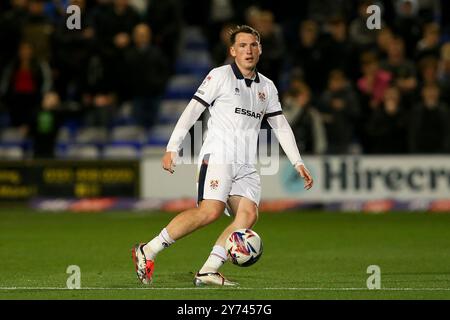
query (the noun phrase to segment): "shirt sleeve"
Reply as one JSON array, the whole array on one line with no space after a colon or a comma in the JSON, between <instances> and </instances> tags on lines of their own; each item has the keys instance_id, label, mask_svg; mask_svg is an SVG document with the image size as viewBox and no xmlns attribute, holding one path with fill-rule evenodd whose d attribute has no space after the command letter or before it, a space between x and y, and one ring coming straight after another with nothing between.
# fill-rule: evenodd
<instances>
[{"instance_id":1,"label":"shirt sleeve","mask_svg":"<svg viewBox=\"0 0 450 320\"><path fill-rule=\"evenodd\" d=\"M183 141L187 133L194 124L201 114L205 109L205 107L195 100L191 100L181 115L172 133L167 146L166 151L174 152L178 152Z\"/></svg>"},{"instance_id":2,"label":"shirt sleeve","mask_svg":"<svg viewBox=\"0 0 450 320\"><path fill-rule=\"evenodd\" d=\"M214 102L219 95L222 79L222 73L217 69L213 69L205 78L202 83L197 90L193 97L197 101L207 108Z\"/></svg>"},{"instance_id":3,"label":"shirt sleeve","mask_svg":"<svg viewBox=\"0 0 450 320\"><path fill-rule=\"evenodd\" d=\"M264 116L266 119L273 116L280 115L282 114L282 110L280 101L277 88L275 86L272 81L270 85L269 90L269 97L268 105L266 111L265 116Z\"/></svg>"},{"instance_id":4,"label":"shirt sleeve","mask_svg":"<svg viewBox=\"0 0 450 320\"><path fill-rule=\"evenodd\" d=\"M276 136L286 155L294 167L300 165L304 165L303 161L297 146L296 140L291 128L284 115L279 115L267 118L269 124L272 128Z\"/></svg>"}]
</instances>

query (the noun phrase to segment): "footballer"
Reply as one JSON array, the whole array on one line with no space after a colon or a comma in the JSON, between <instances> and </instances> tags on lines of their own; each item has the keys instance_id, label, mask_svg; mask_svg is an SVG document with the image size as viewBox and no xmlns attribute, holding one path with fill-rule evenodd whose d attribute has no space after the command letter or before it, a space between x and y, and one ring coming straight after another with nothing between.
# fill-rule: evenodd
<instances>
[{"instance_id":1,"label":"footballer","mask_svg":"<svg viewBox=\"0 0 450 320\"><path fill-rule=\"evenodd\" d=\"M260 178L255 166L257 150L257 142L262 120L266 119L277 137L286 155L298 173L304 180L304 189L310 189L313 184L313 179L302 160L292 131L282 112L277 90L273 82L258 72L256 66L262 53L259 32L246 25L237 27L230 32L231 46L229 50L235 61L231 64L212 69L198 89L177 122L167 146L166 152L162 159L162 167L170 173L174 173L174 161L179 151L184 137L207 107L210 113L207 136L202 146L199 157L198 186L198 206L180 213L154 238L149 242L136 245L132 250L132 254L138 279L145 284L151 283L157 255L176 241L200 228L217 220L226 210L232 214L233 220L217 239L207 260L194 276L194 285L199 286L208 285L233 286L238 284L225 278L218 270L228 258L224 247L226 239L235 229L251 229L257 221L261 193Z\"/></svg>"}]
</instances>

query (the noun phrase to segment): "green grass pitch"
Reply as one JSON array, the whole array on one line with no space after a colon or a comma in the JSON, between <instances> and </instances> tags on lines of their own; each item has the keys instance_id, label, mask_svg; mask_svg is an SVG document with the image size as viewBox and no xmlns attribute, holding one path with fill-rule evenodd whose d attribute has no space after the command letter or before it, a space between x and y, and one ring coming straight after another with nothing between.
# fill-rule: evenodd
<instances>
[{"instance_id":1,"label":"green grass pitch","mask_svg":"<svg viewBox=\"0 0 450 320\"><path fill-rule=\"evenodd\" d=\"M195 288L192 283L193 275L203 263L219 233L230 220L225 216L215 223L200 230L177 242L157 257L154 282L151 286L143 286L137 281L131 259L131 247L137 242L149 240L165 226L173 215L165 213L114 212L104 213L42 213L27 209L2 209L0 211L0 299L450 299L450 214L400 213L378 214L309 212L263 213L254 229L262 236L265 251L257 264L247 268L241 268L227 263L221 270L227 277L240 283L240 288ZM68 265L78 265L81 269L81 290L66 290L67 270ZM368 265L378 265L381 270L381 290L368 290L366 286Z\"/></svg>"}]
</instances>

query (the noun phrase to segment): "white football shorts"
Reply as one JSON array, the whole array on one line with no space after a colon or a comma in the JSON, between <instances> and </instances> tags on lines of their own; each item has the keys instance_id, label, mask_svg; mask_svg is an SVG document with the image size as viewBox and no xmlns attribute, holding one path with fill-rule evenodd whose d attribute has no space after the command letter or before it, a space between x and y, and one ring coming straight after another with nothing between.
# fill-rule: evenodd
<instances>
[{"instance_id":1,"label":"white football shorts","mask_svg":"<svg viewBox=\"0 0 450 320\"><path fill-rule=\"evenodd\" d=\"M258 206L260 201L261 191L260 177L255 167L250 164L226 164L214 162L214 154L207 154L199 160L198 171L198 178L197 182L198 190L198 202L207 199L219 200L227 204L229 196L235 195L242 196L251 200Z\"/></svg>"}]
</instances>

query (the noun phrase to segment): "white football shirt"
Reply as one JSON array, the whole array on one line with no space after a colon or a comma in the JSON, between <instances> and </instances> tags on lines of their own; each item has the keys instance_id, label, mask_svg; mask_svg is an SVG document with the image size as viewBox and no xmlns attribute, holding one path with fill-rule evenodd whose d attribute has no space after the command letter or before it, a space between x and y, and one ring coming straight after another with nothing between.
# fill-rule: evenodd
<instances>
[{"instance_id":1,"label":"white football shirt","mask_svg":"<svg viewBox=\"0 0 450 320\"><path fill-rule=\"evenodd\" d=\"M215 158L227 163L255 164L257 148L258 136L263 118L282 114L277 89L271 80L257 72L253 80L245 79L236 64L227 65L212 69L196 92L193 98L208 108L211 116L208 121L208 132L200 153L200 160L205 154L214 153Z\"/></svg>"}]
</instances>

